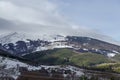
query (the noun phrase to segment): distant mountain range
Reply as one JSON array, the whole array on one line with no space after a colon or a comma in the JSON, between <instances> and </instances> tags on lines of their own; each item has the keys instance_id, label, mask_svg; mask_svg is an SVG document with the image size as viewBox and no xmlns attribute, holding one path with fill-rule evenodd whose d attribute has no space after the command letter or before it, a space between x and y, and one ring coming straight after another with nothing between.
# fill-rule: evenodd
<instances>
[{"instance_id":1,"label":"distant mountain range","mask_svg":"<svg viewBox=\"0 0 120 80\"><path fill-rule=\"evenodd\" d=\"M4 50L10 53L15 55L22 56L27 54L36 52L38 51L51 50L55 48L70 48L76 51L81 52L90 52L100 54L102 54L106 56L111 57L115 56L115 55L120 53L120 46L115 44L110 43L96 39L88 37L74 36L70 36L54 35L39 35L39 36L20 33L14 32L15 33L11 33L3 35L0 36L0 49Z\"/></svg>"}]
</instances>

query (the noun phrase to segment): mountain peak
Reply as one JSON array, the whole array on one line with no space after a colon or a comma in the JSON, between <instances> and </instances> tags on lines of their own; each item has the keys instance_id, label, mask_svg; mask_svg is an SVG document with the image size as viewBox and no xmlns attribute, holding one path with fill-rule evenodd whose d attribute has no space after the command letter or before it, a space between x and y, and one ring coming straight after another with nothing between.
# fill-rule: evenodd
<instances>
[{"instance_id":1,"label":"mountain peak","mask_svg":"<svg viewBox=\"0 0 120 80\"><path fill-rule=\"evenodd\" d=\"M28 38L29 40L28 35L22 33L14 32L10 32L12 33L5 34L1 36L0 37L0 43L6 44L7 43L17 43L15 42L22 40L20 41L24 41Z\"/></svg>"},{"instance_id":2,"label":"mountain peak","mask_svg":"<svg viewBox=\"0 0 120 80\"><path fill-rule=\"evenodd\" d=\"M11 32L11 34L18 34L18 32Z\"/></svg>"},{"instance_id":3,"label":"mountain peak","mask_svg":"<svg viewBox=\"0 0 120 80\"><path fill-rule=\"evenodd\" d=\"M65 36L59 35L51 35L47 34L43 35L36 35L25 33L11 32L12 33L5 34L0 36L0 43L4 44L11 43L16 43L18 41L27 41L27 39L34 40L40 39L41 40L47 41L51 41L64 40L65 38Z\"/></svg>"}]
</instances>

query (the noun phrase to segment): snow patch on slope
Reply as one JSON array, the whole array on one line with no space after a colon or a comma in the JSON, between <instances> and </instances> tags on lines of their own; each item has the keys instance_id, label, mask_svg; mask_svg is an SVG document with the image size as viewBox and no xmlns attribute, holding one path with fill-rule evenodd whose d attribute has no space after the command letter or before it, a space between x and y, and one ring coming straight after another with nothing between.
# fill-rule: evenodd
<instances>
[{"instance_id":1,"label":"snow patch on slope","mask_svg":"<svg viewBox=\"0 0 120 80\"><path fill-rule=\"evenodd\" d=\"M110 58L115 56L117 54L115 53L108 53L107 56L110 57Z\"/></svg>"},{"instance_id":2,"label":"snow patch on slope","mask_svg":"<svg viewBox=\"0 0 120 80\"><path fill-rule=\"evenodd\" d=\"M0 72L4 72L2 73L6 74L11 77L15 79L16 80L21 74L19 71L19 67L24 67L28 69L29 71L42 70L40 69L44 67L47 71L47 69L55 69L53 70L59 69L64 70L62 69L67 70L71 70L72 72L76 72L76 75L79 76L83 75L84 74L81 69L71 66L61 66L59 65L53 66L41 65L37 67L36 66L32 66L27 64L14 59L2 57L0 55L0 67L4 66L4 67Z\"/></svg>"},{"instance_id":3,"label":"snow patch on slope","mask_svg":"<svg viewBox=\"0 0 120 80\"><path fill-rule=\"evenodd\" d=\"M52 43L46 46L42 47L41 46L37 47L37 50L36 48L35 52L38 51L50 50L56 48L74 48L71 46L65 45L65 44L61 42L57 42L56 44L56 42L52 42Z\"/></svg>"},{"instance_id":4,"label":"snow patch on slope","mask_svg":"<svg viewBox=\"0 0 120 80\"><path fill-rule=\"evenodd\" d=\"M19 67L24 67L29 68L27 69L31 71L32 70L39 70L42 68L40 67L30 66L30 65L23 63L17 60L12 59L3 57L0 57L0 63L1 61L0 66L0 67L4 66L4 70L3 68L2 71L1 70L0 72L3 72L5 74L6 74L11 77L15 79L17 79L18 78L20 74L19 69Z\"/></svg>"}]
</instances>

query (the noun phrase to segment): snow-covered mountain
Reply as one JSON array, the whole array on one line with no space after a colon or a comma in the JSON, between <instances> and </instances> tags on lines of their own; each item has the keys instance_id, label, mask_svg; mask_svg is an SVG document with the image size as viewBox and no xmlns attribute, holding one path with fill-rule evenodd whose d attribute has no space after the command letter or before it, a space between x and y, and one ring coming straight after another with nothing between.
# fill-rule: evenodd
<instances>
[{"instance_id":1,"label":"snow-covered mountain","mask_svg":"<svg viewBox=\"0 0 120 80\"><path fill-rule=\"evenodd\" d=\"M12 32L14 33L12 33L0 35L0 43L5 44L12 43L16 43L18 41L27 41L28 39L31 40L37 40L38 39L46 41L51 41L64 40L65 39L64 36L58 35L45 35L47 34L41 35L35 35L23 33Z\"/></svg>"},{"instance_id":2,"label":"snow-covered mountain","mask_svg":"<svg viewBox=\"0 0 120 80\"><path fill-rule=\"evenodd\" d=\"M11 53L30 53L32 52L44 50L56 48L61 48L68 47L67 45L63 45L56 41L65 41L66 39L66 37L61 35L45 35L47 34L41 35L36 35L21 33L14 32L14 33L5 34L0 36L0 42L3 49L5 48L5 49Z\"/></svg>"},{"instance_id":3,"label":"snow-covered mountain","mask_svg":"<svg viewBox=\"0 0 120 80\"><path fill-rule=\"evenodd\" d=\"M21 33L14 32L14 33L5 34L0 36L0 48L1 50L6 51L12 54L13 55L18 56L22 57L21 56L39 51L47 50L57 48L69 48L77 52L77 51L80 52L84 53L89 52L99 54L101 54L111 58L120 53L120 46L110 43L96 39L88 37L72 36L53 35L46 34L44 35L36 35ZM26 63L20 62L20 61L15 59L7 58L0 56L0 67L4 68L0 71L3 72L4 72L5 75L8 75L13 78L16 79L19 77L20 73L18 67L24 67L28 69L29 71L34 70L39 70L42 68L40 67L45 67L46 69L51 68L57 69L55 68L64 69L70 69L70 70L75 72L81 75L82 74L84 74L80 71L76 71L76 68L75 68L71 66L67 66L69 67L62 68L59 66L43 66L43 65L36 67L37 66L32 66Z\"/></svg>"},{"instance_id":4,"label":"snow-covered mountain","mask_svg":"<svg viewBox=\"0 0 120 80\"><path fill-rule=\"evenodd\" d=\"M110 43L96 39L88 37L72 36L55 35L43 34L45 35L36 35L21 33L14 32L14 33L5 34L0 36L0 48L5 50L11 53L17 55L21 55L19 56L34 52L57 48L71 48L78 51L83 52L87 52L98 53L111 57L116 56L114 55L120 53L120 46Z\"/></svg>"}]
</instances>

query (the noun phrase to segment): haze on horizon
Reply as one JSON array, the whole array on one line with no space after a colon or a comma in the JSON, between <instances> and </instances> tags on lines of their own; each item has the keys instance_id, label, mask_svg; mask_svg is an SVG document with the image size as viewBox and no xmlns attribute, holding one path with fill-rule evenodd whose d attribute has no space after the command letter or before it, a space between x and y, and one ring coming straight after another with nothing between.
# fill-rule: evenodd
<instances>
[{"instance_id":1,"label":"haze on horizon","mask_svg":"<svg viewBox=\"0 0 120 80\"><path fill-rule=\"evenodd\" d=\"M120 29L119 24L120 26L119 20L120 22L120 9L119 11L120 5L120 1L118 0L74 0L76 1L70 0L0 0L0 34L1 34L9 32L25 32L35 34L45 34L43 33L50 34L55 34L74 35L80 35L100 38L101 39L110 40L114 39L115 40L120 41L120 35L119 33Z\"/></svg>"}]
</instances>

